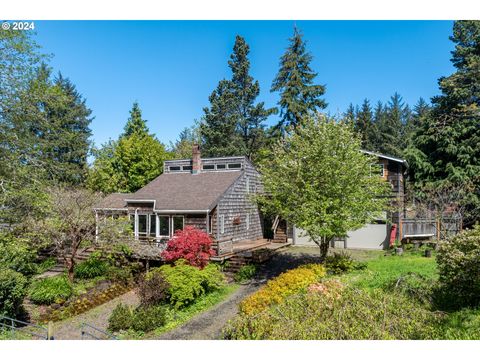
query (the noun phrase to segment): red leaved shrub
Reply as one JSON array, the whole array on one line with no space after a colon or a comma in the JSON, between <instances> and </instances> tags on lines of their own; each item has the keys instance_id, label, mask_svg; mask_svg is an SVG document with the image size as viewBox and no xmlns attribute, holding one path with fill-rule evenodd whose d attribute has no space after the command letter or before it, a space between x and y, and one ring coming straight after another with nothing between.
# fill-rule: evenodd
<instances>
[{"instance_id":1,"label":"red leaved shrub","mask_svg":"<svg viewBox=\"0 0 480 360\"><path fill-rule=\"evenodd\" d=\"M167 248L162 253L162 258L168 262L174 262L179 259L185 259L189 265L195 266L201 268L205 267L208 263L211 256L216 253L211 249L212 241L207 233L192 226L188 226L181 230L177 230L174 236L167 244Z\"/></svg>"}]
</instances>

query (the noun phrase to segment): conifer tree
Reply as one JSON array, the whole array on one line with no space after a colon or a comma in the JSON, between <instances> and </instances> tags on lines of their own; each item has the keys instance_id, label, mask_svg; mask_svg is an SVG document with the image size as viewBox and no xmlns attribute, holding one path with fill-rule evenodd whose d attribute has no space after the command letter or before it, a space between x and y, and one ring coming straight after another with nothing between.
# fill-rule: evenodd
<instances>
[{"instance_id":1,"label":"conifer tree","mask_svg":"<svg viewBox=\"0 0 480 360\"><path fill-rule=\"evenodd\" d=\"M478 207L480 203L480 107L480 21L455 21L453 29L453 34L450 38L456 46L451 60L456 70L451 76L439 78L439 87L441 91L441 95L432 98L432 109L423 123L415 140L415 144L409 151L409 161L413 164L414 176L418 188L425 183L441 184L447 182L461 184L467 182L473 184L475 191L471 192L472 198L468 200L471 208Z\"/></svg>"},{"instance_id":2,"label":"conifer tree","mask_svg":"<svg viewBox=\"0 0 480 360\"><path fill-rule=\"evenodd\" d=\"M324 99L320 98L325 94L325 85L314 84L314 80L318 74L311 69L310 64L312 60L312 55L306 50L306 44L300 32L295 26L293 36L289 39L290 43L286 51L280 60L280 68L278 73L272 83L271 92L280 92L280 98L279 102L281 119L277 126L282 134L290 127L294 128L299 125L306 116L326 108L327 104Z\"/></svg>"},{"instance_id":3,"label":"conifer tree","mask_svg":"<svg viewBox=\"0 0 480 360\"><path fill-rule=\"evenodd\" d=\"M362 148L366 150L370 150L372 151L376 150L374 142L375 142L375 124L373 120L373 115L369 100L365 99L359 111L356 112L356 118L354 124L354 130L360 135Z\"/></svg>"},{"instance_id":4,"label":"conifer tree","mask_svg":"<svg viewBox=\"0 0 480 360\"><path fill-rule=\"evenodd\" d=\"M124 128L124 133L121 135L127 137L132 135L135 133L141 133L148 134L148 128L146 124L146 120L142 119L142 113L140 108L138 102L135 101L130 112L130 116Z\"/></svg>"}]
</instances>

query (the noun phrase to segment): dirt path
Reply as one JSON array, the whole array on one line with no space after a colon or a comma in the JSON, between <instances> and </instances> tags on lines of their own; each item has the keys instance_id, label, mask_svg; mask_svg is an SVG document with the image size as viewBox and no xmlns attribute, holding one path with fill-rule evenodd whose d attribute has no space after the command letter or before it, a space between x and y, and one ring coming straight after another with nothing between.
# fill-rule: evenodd
<instances>
[{"instance_id":1,"label":"dirt path","mask_svg":"<svg viewBox=\"0 0 480 360\"><path fill-rule=\"evenodd\" d=\"M120 303L127 304L133 306L137 306L139 302L138 297L133 290L91 310L72 318L61 321L54 324L54 335L56 340L74 340L81 339L81 327L83 322L87 323L96 327L97 328L105 331L108 325L108 318L115 307ZM97 333L96 335L102 335Z\"/></svg>"},{"instance_id":2,"label":"dirt path","mask_svg":"<svg viewBox=\"0 0 480 360\"><path fill-rule=\"evenodd\" d=\"M212 340L220 338L222 330L226 323L236 315L240 301L250 294L257 290L260 285L258 282L254 284L244 285L227 299L205 312L199 314L183 325L168 332L161 335L156 339L167 340Z\"/></svg>"}]
</instances>

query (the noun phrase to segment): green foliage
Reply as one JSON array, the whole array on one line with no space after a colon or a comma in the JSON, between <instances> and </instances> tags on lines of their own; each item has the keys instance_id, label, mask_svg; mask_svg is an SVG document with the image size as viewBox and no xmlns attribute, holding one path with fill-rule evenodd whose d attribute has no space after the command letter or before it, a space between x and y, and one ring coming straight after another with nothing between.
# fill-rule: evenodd
<instances>
[{"instance_id":1,"label":"green foliage","mask_svg":"<svg viewBox=\"0 0 480 360\"><path fill-rule=\"evenodd\" d=\"M169 294L168 301L176 308L180 308L188 305L192 303L198 298L206 293L220 288L224 281L224 277L216 265L210 264L201 270L193 266L187 265L184 261L180 260L175 263L175 266L165 265L151 272L158 271L165 277L169 285Z\"/></svg>"},{"instance_id":2,"label":"green foliage","mask_svg":"<svg viewBox=\"0 0 480 360\"><path fill-rule=\"evenodd\" d=\"M407 159L411 167L411 175L416 187L421 188L426 184L438 186L446 182L458 184L473 182L474 188L470 193L469 204L472 209L478 209L480 202L479 192L480 184L480 164L478 160L480 156L480 149L477 145L480 141L480 114L479 110L480 84L480 55L478 51L480 40L480 21L454 21L453 34L450 38L455 45L451 60L457 71L449 76L439 78L439 86L442 94L432 99L433 106L431 112L426 116L415 137L415 141L409 149ZM474 216L466 221L473 223L478 220L479 216L477 211Z\"/></svg>"},{"instance_id":3,"label":"green foliage","mask_svg":"<svg viewBox=\"0 0 480 360\"><path fill-rule=\"evenodd\" d=\"M108 330L112 332L116 332L121 330L128 329L132 327L133 319L133 312L131 308L127 305L120 303L114 308L108 320Z\"/></svg>"},{"instance_id":4,"label":"green foliage","mask_svg":"<svg viewBox=\"0 0 480 360\"><path fill-rule=\"evenodd\" d=\"M303 120L303 126L276 143L267 159L259 165L266 195L259 198L264 211L273 214L277 214L303 229L316 244L320 246L322 256L326 256L328 245L333 238L346 236L347 232L361 227L381 214L387 207L387 200L385 196L390 191L387 183L378 176L372 176L372 164L376 164L376 159L361 152L360 140L354 133L350 125L320 116Z\"/></svg>"},{"instance_id":5,"label":"green foliage","mask_svg":"<svg viewBox=\"0 0 480 360\"><path fill-rule=\"evenodd\" d=\"M163 306L138 307L134 311L127 305L119 303L113 311L108 321L109 322L108 331L117 332L121 330L125 330L134 329L132 330L146 333L164 325L166 320L166 312Z\"/></svg>"},{"instance_id":6,"label":"green foliage","mask_svg":"<svg viewBox=\"0 0 480 360\"><path fill-rule=\"evenodd\" d=\"M124 133L120 136L124 137L128 137L134 134L134 133L148 135L149 130L146 124L146 120L142 119L142 114L138 102L134 102L134 103L130 112L130 116L124 128Z\"/></svg>"},{"instance_id":7,"label":"green foliage","mask_svg":"<svg viewBox=\"0 0 480 360\"><path fill-rule=\"evenodd\" d=\"M272 92L276 91L280 93L280 99L278 103L281 109L281 120L277 127L283 134L290 127L295 127L301 124L306 117L315 113L319 110L326 108L327 104L321 97L325 92L325 86L314 84L314 80L317 75L310 67L312 56L306 49L306 43L302 38L303 36L295 26L293 36L289 39L290 43L285 53L280 60L280 68L278 73L273 81L271 89Z\"/></svg>"},{"instance_id":8,"label":"green foliage","mask_svg":"<svg viewBox=\"0 0 480 360\"><path fill-rule=\"evenodd\" d=\"M163 169L163 162L169 159L171 155L166 150L163 144L152 135L142 132L134 132L129 136L121 137L118 141L110 142L104 145L103 148L94 152L95 160L88 177L87 184L91 189L106 193L119 192L133 192L139 189L161 174Z\"/></svg>"},{"instance_id":9,"label":"green foliage","mask_svg":"<svg viewBox=\"0 0 480 360\"><path fill-rule=\"evenodd\" d=\"M246 265L242 266L234 276L234 280L237 282L242 282L248 280L249 280L255 276L257 271L256 266L252 264L248 264L250 265Z\"/></svg>"},{"instance_id":10,"label":"green foliage","mask_svg":"<svg viewBox=\"0 0 480 360\"><path fill-rule=\"evenodd\" d=\"M133 279L132 269L129 267L121 267L121 268L113 266L109 266L108 269L106 273L107 278L113 282L116 283L127 286L128 285L132 283Z\"/></svg>"},{"instance_id":11,"label":"green foliage","mask_svg":"<svg viewBox=\"0 0 480 360\"><path fill-rule=\"evenodd\" d=\"M133 314L132 325L132 329L136 331L149 332L155 329L164 325L166 320L166 312L164 307L160 306L152 306L148 307L140 307L135 310Z\"/></svg>"},{"instance_id":12,"label":"green foliage","mask_svg":"<svg viewBox=\"0 0 480 360\"><path fill-rule=\"evenodd\" d=\"M250 69L250 63L248 59L249 47L244 38L237 35L229 64L232 74L232 80L221 80L216 88L209 97L210 107L204 109L204 114L200 127L200 132L202 139L202 149L204 154L208 156L220 156L245 155L251 158L258 154L265 141L264 123L268 116L275 113L276 109L265 109L263 102L254 104L260 92L259 82L253 79L249 73Z\"/></svg>"},{"instance_id":13,"label":"green foliage","mask_svg":"<svg viewBox=\"0 0 480 360\"><path fill-rule=\"evenodd\" d=\"M353 270L355 267L355 262L349 253L345 252L336 252L330 255L325 258L325 265L329 273L335 274L339 274Z\"/></svg>"},{"instance_id":14,"label":"green foliage","mask_svg":"<svg viewBox=\"0 0 480 360\"><path fill-rule=\"evenodd\" d=\"M0 269L0 315L5 315L11 317L15 317L20 313L23 301L26 294L27 286L28 282L25 276L18 272L8 269Z\"/></svg>"},{"instance_id":15,"label":"green foliage","mask_svg":"<svg viewBox=\"0 0 480 360\"><path fill-rule=\"evenodd\" d=\"M440 339L451 340L476 340L480 339L480 309L464 309L462 310L448 314L447 315L441 325L439 333L440 333Z\"/></svg>"},{"instance_id":16,"label":"green foliage","mask_svg":"<svg viewBox=\"0 0 480 360\"><path fill-rule=\"evenodd\" d=\"M81 279L93 279L93 278L105 275L107 272L109 267L107 262L96 257L91 257L75 266L75 276Z\"/></svg>"},{"instance_id":17,"label":"green foliage","mask_svg":"<svg viewBox=\"0 0 480 360\"><path fill-rule=\"evenodd\" d=\"M17 238L5 232L6 233L0 233L0 268L7 268L21 273L27 276L31 275L37 272L37 267L34 262L36 258L36 252L29 246L28 242L24 239Z\"/></svg>"},{"instance_id":18,"label":"green foliage","mask_svg":"<svg viewBox=\"0 0 480 360\"><path fill-rule=\"evenodd\" d=\"M476 306L480 304L480 226L476 226L474 229L464 231L448 241L442 242L438 250L436 258L438 266L440 283L448 293L450 293L456 300L452 307L472 306Z\"/></svg>"},{"instance_id":19,"label":"green foliage","mask_svg":"<svg viewBox=\"0 0 480 360\"><path fill-rule=\"evenodd\" d=\"M162 273L158 271L153 271L144 276L142 276L138 284L137 292L140 298L140 302L142 306L149 306L158 305L164 303L168 297L169 285Z\"/></svg>"},{"instance_id":20,"label":"green foliage","mask_svg":"<svg viewBox=\"0 0 480 360\"><path fill-rule=\"evenodd\" d=\"M328 296L322 292L299 293L288 298L281 304L271 307L259 314L253 315L240 314L228 327L224 336L229 339L271 339L300 340L316 340L407 339L433 339L438 337L439 316L424 309L411 299L399 294L390 294L377 290L371 292L352 288L346 288L341 293L334 296Z\"/></svg>"},{"instance_id":21,"label":"green foliage","mask_svg":"<svg viewBox=\"0 0 480 360\"><path fill-rule=\"evenodd\" d=\"M42 279L34 280L30 286L28 292L29 299L36 304L41 304L48 305L59 301L63 301L67 299L72 296L73 292L73 286L65 276L56 276L54 277L44 278Z\"/></svg>"}]
</instances>

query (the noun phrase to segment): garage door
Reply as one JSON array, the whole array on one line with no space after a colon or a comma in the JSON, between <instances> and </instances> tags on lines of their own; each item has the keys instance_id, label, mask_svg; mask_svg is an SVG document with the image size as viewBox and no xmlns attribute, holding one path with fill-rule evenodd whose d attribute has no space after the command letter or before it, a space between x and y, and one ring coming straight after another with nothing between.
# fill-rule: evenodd
<instances>
[{"instance_id":1,"label":"garage door","mask_svg":"<svg viewBox=\"0 0 480 360\"><path fill-rule=\"evenodd\" d=\"M348 233L348 237L346 240L346 247L353 249L373 249L382 250L386 248L388 244L387 233L387 224L367 224L365 227ZM311 241L304 231L298 228L294 228L294 245L313 246L317 245ZM335 247L344 247L344 243L339 241L335 242Z\"/></svg>"}]
</instances>

